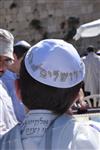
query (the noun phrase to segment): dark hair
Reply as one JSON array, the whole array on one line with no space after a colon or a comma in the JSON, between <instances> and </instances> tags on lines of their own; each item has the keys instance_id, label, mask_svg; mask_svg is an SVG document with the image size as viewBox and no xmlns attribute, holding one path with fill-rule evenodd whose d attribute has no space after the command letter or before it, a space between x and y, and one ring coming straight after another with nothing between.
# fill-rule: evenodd
<instances>
[{"instance_id":1,"label":"dark hair","mask_svg":"<svg viewBox=\"0 0 100 150\"><path fill-rule=\"evenodd\" d=\"M96 49L95 48L93 45L91 45L87 48L87 52L95 52Z\"/></svg>"},{"instance_id":2,"label":"dark hair","mask_svg":"<svg viewBox=\"0 0 100 150\"><path fill-rule=\"evenodd\" d=\"M29 50L30 46L22 45L15 45L14 48L14 52L16 55L19 60L28 50Z\"/></svg>"},{"instance_id":3,"label":"dark hair","mask_svg":"<svg viewBox=\"0 0 100 150\"><path fill-rule=\"evenodd\" d=\"M22 100L24 104L27 108L31 110L32 109L45 109L50 110L57 114L61 114L67 111L70 106L71 106L75 99L81 87L81 83L71 88L58 88L46 85L37 81L30 76L27 71L25 67L24 60L24 58L21 64L20 75L20 84Z\"/></svg>"}]
</instances>

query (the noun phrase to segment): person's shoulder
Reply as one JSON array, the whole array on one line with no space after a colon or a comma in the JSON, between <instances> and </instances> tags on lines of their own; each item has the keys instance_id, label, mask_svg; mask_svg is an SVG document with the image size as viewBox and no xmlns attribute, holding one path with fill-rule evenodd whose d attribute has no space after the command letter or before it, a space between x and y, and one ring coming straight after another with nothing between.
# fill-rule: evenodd
<instances>
[{"instance_id":1,"label":"person's shoulder","mask_svg":"<svg viewBox=\"0 0 100 150\"><path fill-rule=\"evenodd\" d=\"M93 124L94 123L90 124L89 120L88 122L77 122L77 124L76 129L74 133L74 137L72 143L72 147L76 148L75 147L77 148L75 149L80 149L84 150L85 149L89 149L89 150L91 149L96 150L100 149L100 133L99 129L96 124L97 123Z\"/></svg>"},{"instance_id":2,"label":"person's shoulder","mask_svg":"<svg viewBox=\"0 0 100 150\"><path fill-rule=\"evenodd\" d=\"M84 128L87 129L91 129L89 130L93 129L93 130L95 129L91 128L91 124L94 124L98 126L99 124L100 126L100 123L98 122L88 120L84 121L83 120L81 121L76 121L76 122L78 128L78 132L80 128L80 130Z\"/></svg>"},{"instance_id":3,"label":"person's shoulder","mask_svg":"<svg viewBox=\"0 0 100 150\"><path fill-rule=\"evenodd\" d=\"M18 124L6 133L0 138L0 145L3 143L9 143L9 141L13 141L15 139L19 137L17 135L20 131L20 125Z\"/></svg>"},{"instance_id":4,"label":"person's shoulder","mask_svg":"<svg viewBox=\"0 0 100 150\"><path fill-rule=\"evenodd\" d=\"M86 131L86 133L89 133L89 132L92 133L93 132L97 134L99 133L100 134L100 123L99 122L95 122L95 121L86 121L84 122L82 121L82 122L77 122L77 128L78 130L77 131L78 131L78 134L80 132L80 133L83 132L84 135ZM93 125L93 126L92 125ZM94 127L95 126L95 127ZM96 126L97 126L97 127ZM99 126L99 127L98 127ZM84 129L85 129L85 130ZM84 131L83 130L84 130Z\"/></svg>"},{"instance_id":5,"label":"person's shoulder","mask_svg":"<svg viewBox=\"0 0 100 150\"><path fill-rule=\"evenodd\" d=\"M91 133L93 132L98 134L98 132L100 136L100 122L98 122L90 120L82 121L84 120L80 121L82 120L78 121L77 119L76 124L77 132L79 133L80 132L81 133L82 131L84 135L86 131L86 133L92 132Z\"/></svg>"},{"instance_id":6,"label":"person's shoulder","mask_svg":"<svg viewBox=\"0 0 100 150\"><path fill-rule=\"evenodd\" d=\"M20 131L20 127L19 124L14 127L0 138L0 150L12 150L13 149L14 150L16 147L16 149L20 149L21 141Z\"/></svg>"},{"instance_id":7,"label":"person's shoulder","mask_svg":"<svg viewBox=\"0 0 100 150\"><path fill-rule=\"evenodd\" d=\"M66 143L67 148L68 146L72 148L70 149L80 149L84 150L87 149L91 150L89 149L95 150L100 149L99 145L97 144L100 143L100 133L97 126L96 127L96 122L94 125L91 121L91 125L90 122L77 121L73 116L69 116L63 115L57 118L59 119L56 120L56 124L54 123L53 129L53 133L56 138L55 138L56 140L60 139L60 143L58 145L62 147L60 148L64 148L64 145ZM57 131L58 129L58 133ZM62 144L63 142L64 144Z\"/></svg>"},{"instance_id":8,"label":"person's shoulder","mask_svg":"<svg viewBox=\"0 0 100 150\"><path fill-rule=\"evenodd\" d=\"M91 120L88 122L89 126L90 126L99 132L99 136L100 134L100 122L95 121Z\"/></svg>"},{"instance_id":9,"label":"person's shoulder","mask_svg":"<svg viewBox=\"0 0 100 150\"><path fill-rule=\"evenodd\" d=\"M57 125L60 126L66 126L67 123L68 125L69 121L71 125L71 122L75 122L76 121L74 117L65 113L66 114L64 114L60 116L54 121L54 125L57 126Z\"/></svg>"}]
</instances>

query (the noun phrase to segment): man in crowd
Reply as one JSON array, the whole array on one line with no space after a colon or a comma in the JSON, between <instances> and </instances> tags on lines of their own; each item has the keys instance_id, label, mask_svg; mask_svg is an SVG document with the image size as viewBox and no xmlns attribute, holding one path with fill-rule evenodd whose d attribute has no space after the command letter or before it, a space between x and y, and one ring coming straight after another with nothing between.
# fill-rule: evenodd
<instances>
[{"instance_id":1,"label":"man in crowd","mask_svg":"<svg viewBox=\"0 0 100 150\"><path fill-rule=\"evenodd\" d=\"M17 42L14 46L14 53L13 51L14 58L14 62L9 66L8 67L8 68L2 77L2 79L5 84L7 88L8 92L12 99L12 104L13 102L14 109L17 119L19 122L23 121L23 120L25 116L25 111L24 106L21 100L20 101L16 95L15 86L15 80L19 77L19 73L21 61L23 57L23 56L28 50L31 46L28 42L22 40L22 41Z\"/></svg>"},{"instance_id":2,"label":"man in crowd","mask_svg":"<svg viewBox=\"0 0 100 150\"><path fill-rule=\"evenodd\" d=\"M87 49L88 55L83 60L85 64L86 71L85 80L84 79L85 87L84 85L85 89L85 92L92 94L90 95L96 94L100 94L100 58L96 53L95 49L91 44Z\"/></svg>"},{"instance_id":3,"label":"man in crowd","mask_svg":"<svg viewBox=\"0 0 100 150\"><path fill-rule=\"evenodd\" d=\"M27 113L23 122L15 127L9 132L5 135L3 137L0 141L0 150L33 150L31 149L40 150L71 150L95 150L100 149L100 133L98 127L90 126L90 124L86 122L77 122L74 117L66 113L71 106L77 98L81 87L81 85L85 75L85 68L83 63L80 57L74 47L70 44L59 39L48 39L41 41L32 47L31 47L25 56L22 61L20 72L20 78L16 82L16 90L18 95L22 100L27 109Z\"/></svg>"},{"instance_id":4,"label":"man in crowd","mask_svg":"<svg viewBox=\"0 0 100 150\"><path fill-rule=\"evenodd\" d=\"M12 128L18 123L15 115L12 102L11 98L8 93L7 90L6 86L5 85L2 81L1 78L6 70L7 70L8 66L10 66L13 62L14 59L13 54L13 48L14 38L12 34L8 31L3 29L0 29L0 137L5 133Z\"/></svg>"}]
</instances>

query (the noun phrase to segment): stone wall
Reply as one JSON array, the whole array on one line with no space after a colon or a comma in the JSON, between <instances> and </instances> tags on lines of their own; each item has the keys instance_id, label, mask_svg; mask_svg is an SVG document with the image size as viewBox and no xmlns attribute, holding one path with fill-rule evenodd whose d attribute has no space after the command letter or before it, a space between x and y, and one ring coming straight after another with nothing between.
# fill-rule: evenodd
<instances>
[{"instance_id":1,"label":"stone wall","mask_svg":"<svg viewBox=\"0 0 100 150\"><path fill-rule=\"evenodd\" d=\"M67 23L67 19L72 16L79 17L80 19L80 24L81 24L97 19L99 19L100 15L100 0L0 0L0 28L4 28L10 30L13 34L15 37L15 43L19 40L25 40L33 44L42 39L49 38L63 38L65 33L66 33L68 28ZM78 49L80 52L87 47L88 44L91 44L91 39L93 44L97 46L98 46L100 40L99 40L97 36L96 38L86 39L82 39L78 41L75 43L78 47ZM63 22L64 24L63 28L62 26Z\"/></svg>"}]
</instances>

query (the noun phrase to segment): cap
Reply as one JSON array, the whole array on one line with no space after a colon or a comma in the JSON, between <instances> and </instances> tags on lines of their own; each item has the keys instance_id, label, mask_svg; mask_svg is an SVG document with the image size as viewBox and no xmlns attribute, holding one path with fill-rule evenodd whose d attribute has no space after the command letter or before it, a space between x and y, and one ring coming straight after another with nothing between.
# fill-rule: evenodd
<instances>
[{"instance_id":1,"label":"cap","mask_svg":"<svg viewBox=\"0 0 100 150\"><path fill-rule=\"evenodd\" d=\"M62 40L58 39L46 39L48 40L43 40L38 43L30 48L25 57L25 66L27 71L31 77L40 82L47 85L60 88L69 88L74 86L82 81L84 77L85 73L85 68L84 64L81 59L78 53L74 47L70 44Z\"/></svg>"},{"instance_id":2,"label":"cap","mask_svg":"<svg viewBox=\"0 0 100 150\"><path fill-rule=\"evenodd\" d=\"M19 46L31 47L31 45L27 42L23 40L19 41L13 46L18 46L21 45Z\"/></svg>"},{"instance_id":3,"label":"cap","mask_svg":"<svg viewBox=\"0 0 100 150\"><path fill-rule=\"evenodd\" d=\"M13 50L14 38L12 34L8 31L4 29L0 29L0 55L8 57L12 59L14 59L13 54Z\"/></svg>"},{"instance_id":4,"label":"cap","mask_svg":"<svg viewBox=\"0 0 100 150\"><path fill-rule=\"evenodd\" d=\"M28 51L31 46L28 42L24 41L21 41L17 42L14 46L14 53L17 57L17 59L18 59L22 58L27 51Z\"/></svg>"},{"instance_id":5,"label":"cap","mask_svg":"<svg viewBox=\"0 0 100 150\"><path fill-rule=\"evenodd\" d=\"M100 56L100 50L99 50L96 52L98 56L99 54Z\"/></svg>"}]
</instances>

